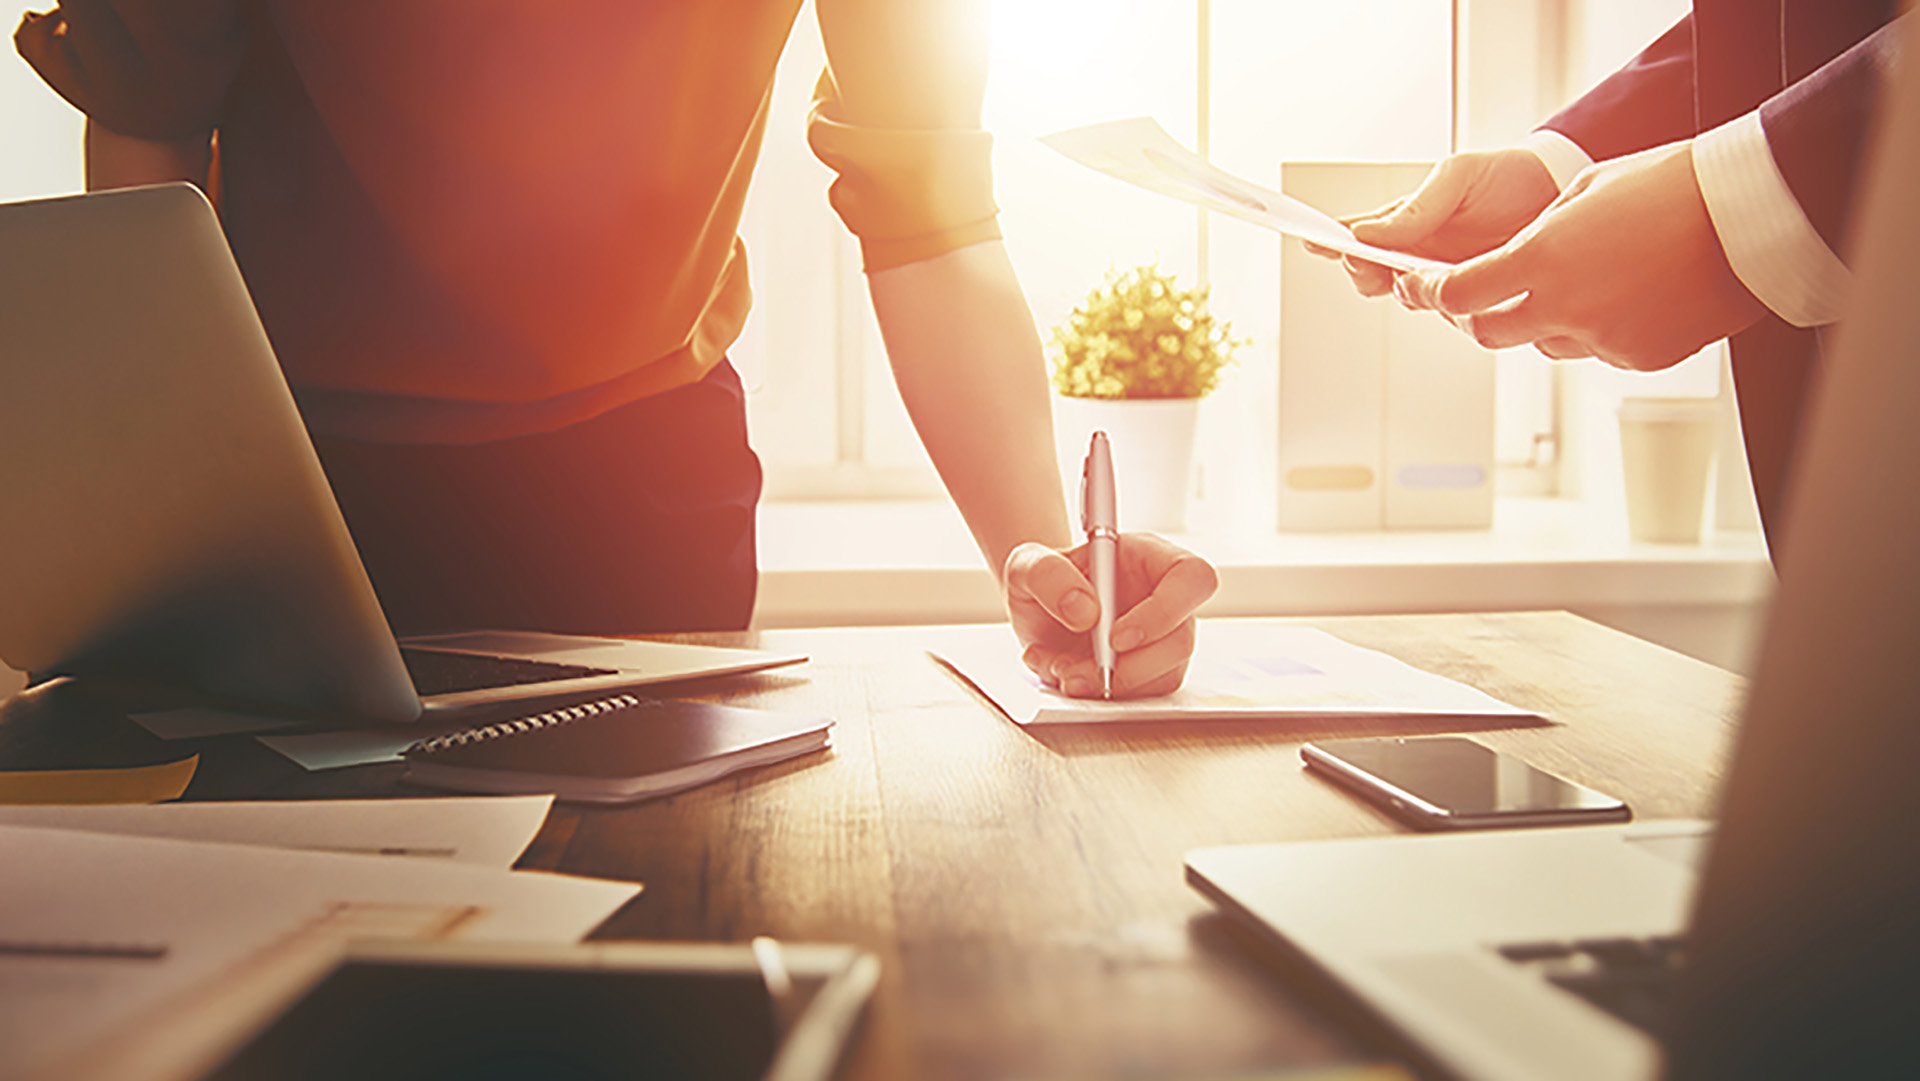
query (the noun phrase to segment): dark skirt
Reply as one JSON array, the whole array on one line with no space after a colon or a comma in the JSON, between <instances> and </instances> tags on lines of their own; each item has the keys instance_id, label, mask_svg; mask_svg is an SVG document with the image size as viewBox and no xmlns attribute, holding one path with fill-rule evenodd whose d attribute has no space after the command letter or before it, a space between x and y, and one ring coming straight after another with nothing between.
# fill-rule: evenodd
<instances>
[{"instance_id":1,"label":"dark skirt","mask_svg":"<svg viewBox=\"0 0 1920 1081\"><path fill-rule=\"evenodd\" d=\"M486 628L601 634L740 629L750 620L756 587L755 510L761 484L760 462L747 443L742 386L725 360L700 382L655 395L560 431L473 445L395 445L316 437L316 448L391 626L398 635Z\"/></svg>"}]
</instances>

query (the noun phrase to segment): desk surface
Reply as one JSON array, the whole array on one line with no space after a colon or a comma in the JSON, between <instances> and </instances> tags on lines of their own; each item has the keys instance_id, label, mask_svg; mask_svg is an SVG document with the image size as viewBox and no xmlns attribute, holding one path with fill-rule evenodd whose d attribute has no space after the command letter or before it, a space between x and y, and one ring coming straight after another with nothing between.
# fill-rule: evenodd
<instances>
[{"instance_id":1,"label":"desk surface","mask_svg":"<svg viewBox=\"0 0 1920 1081\"><path fill-rule=\"evenodd\" d=\"M724 698L741 704L829 713L839 721L832 754L770 768L657 802L613 810L557 810L521 865L640 880L648 885L597 937L742 939L756 934L858 943L881 956L886 974L846 1076L864 1078L1164 1078L1365 1060L1380 1056L1340 1018L1339 1001L1308 981L1286 977L1183 883L1182 854L1196 846L1396 833L1394 822L1300 771L1296 745L1309 738L1463 731L1429 722L1273 723L1029 732L1004 721L925 657L909 628L774 631L697 640L810 651L809 667L732 684ZM1564 613L1329 618L1304 621L1551 716L1551 725L1463 726L1488 745L1630 801L1640 819L1709 815L1744 684L1732 674Z\"/></svg>"}]
</instances>

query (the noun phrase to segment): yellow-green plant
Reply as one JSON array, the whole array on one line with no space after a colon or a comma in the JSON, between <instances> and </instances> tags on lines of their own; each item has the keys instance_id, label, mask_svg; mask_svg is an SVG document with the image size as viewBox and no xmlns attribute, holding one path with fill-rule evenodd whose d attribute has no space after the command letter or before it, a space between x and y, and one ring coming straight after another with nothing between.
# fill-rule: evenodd
<instances>
[{"instance_id":1,"label":"yellow-green plant","mask_svg":"<svg viewBox=\"0 0 1920 1081\"><path fill-rule=\"evenodd\" d=\"M1181 289L1173 277L1151 264L1122 272L1110 271L1103 285L1093 290L1051 333L1051 377L1054 388L1063 396L1086 398L1199 398L1212 391L1243 341L1232 338L1229 324L1210 314L1206 288Z\"/></svg>"}]
</instances>

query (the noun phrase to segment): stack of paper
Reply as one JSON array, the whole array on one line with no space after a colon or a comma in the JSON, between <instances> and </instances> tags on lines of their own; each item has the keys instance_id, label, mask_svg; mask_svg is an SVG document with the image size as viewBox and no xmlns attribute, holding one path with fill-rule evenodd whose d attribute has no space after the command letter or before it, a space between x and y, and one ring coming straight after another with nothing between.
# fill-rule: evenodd
<instances>
[{"instance_id":1,"label":"stack of paper","mask_svg":"<svg viewBox=\"0 0 1920 1081\"><path fill-rule=\"evenodd\" d=\"M537 830L548 799L337 801L303 804L214 804L124 808L9 808L0 814L0 866L5 868L6 888L0 891L0 1076L62 1076L68 1059L151 1019L183 994L202 993L277 946L353 910L356 926L382 925L462 938L567 943L577 941L640 890L638 885L506 869ZM351 853L388 852L428 859ZM172 839L217 836L226 841ZM423 924L407 913L434 917Z\"/></svg>"},{"instance_id":2,"label":"stack of paper","mask_svg":"<svg viewBox=\"0 0 1920 1081\"><path fill-rule=\"evenodd\" d=\"M0 806L0 826L24 826L180 840L222 842L351 854L415 856L446 859L500 868L510 867L536 836L552 804L552 796L468 798L229 802L110 806Z\"/></svg>"}]
</instances>

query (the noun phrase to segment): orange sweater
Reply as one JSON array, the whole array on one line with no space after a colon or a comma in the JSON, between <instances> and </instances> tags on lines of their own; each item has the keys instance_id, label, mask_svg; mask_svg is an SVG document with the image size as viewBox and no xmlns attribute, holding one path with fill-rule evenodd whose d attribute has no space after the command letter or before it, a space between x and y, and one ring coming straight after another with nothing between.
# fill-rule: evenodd
<instances>
[{"instance_id":1,"label":"orange sweater","mask_svg":"<svg viewBox=\"0 0 1920 1081\"><path fill-rule=\"evenodd\" d=\"M536 4L475 0L264 0L65 0L53 14L27 17L15 38L22 54L58 92L104 127L132 137L173 141L217 135L221 217L288 378L314 430L377 442L475 442L550 430L701 377L737 338L751 301L737 225L764 126L773 70L801 0L596 0ZM818 0L829 58L808 132L812 147L838 174L830 199L862 244L869 271L910 262L998 236L988 162L990 138L977 127L985 56L974 0Z\"/></svg>"}]
</instances>

